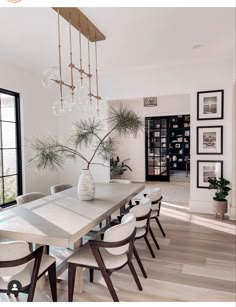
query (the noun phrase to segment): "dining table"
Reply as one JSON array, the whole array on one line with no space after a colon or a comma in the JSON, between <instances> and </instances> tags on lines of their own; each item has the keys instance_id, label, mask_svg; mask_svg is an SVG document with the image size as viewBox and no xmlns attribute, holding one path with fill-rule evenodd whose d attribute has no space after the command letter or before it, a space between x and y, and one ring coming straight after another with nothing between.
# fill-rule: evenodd
<instances>
[{"instance_id":1,"label":"dining table","mask_svg":"<svg viewBox=\"0 0 236 307\"><path fill-rule=\"evenodd\" d=\"M46 196L23 205L16 205L9 209L0 212L0 239L21 240L31 243L35 243L36 247L42 245L54 246L66 249L72 246L75 251L81 246L82 238L88 233L94 229L98 224L107 219L118 210L122 210L127 203L144 189L144 185L139 183L124 184L120 183L95 183L95 196L93 200L87 201L80 201L76 187L51 195ZM76 292L79 293L83 290L83 269L78 267L76 273ZM57 266L57 276L59 277L67 268L67 258ZM68 286L60 282L60 287Z\"/></svg>"}]
</instances>

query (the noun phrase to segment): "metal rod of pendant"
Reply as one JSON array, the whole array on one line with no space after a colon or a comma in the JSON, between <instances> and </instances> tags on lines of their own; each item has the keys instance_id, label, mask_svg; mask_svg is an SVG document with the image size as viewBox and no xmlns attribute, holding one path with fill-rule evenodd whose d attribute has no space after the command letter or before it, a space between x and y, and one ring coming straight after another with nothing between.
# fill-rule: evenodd
<instances>
[{"instance_id":1,"label":"metal rod of pendant","mask_svg":"<svg viewBox=\"0 0 236 307\"><path fill-rule=\"evenodd\" d=\"M72 41L71 24L71 12L70 10L69 19L69 30L70 46L70 63L69 67L70 65L71 79L71 89L72 101L73 103L74 87L73 70L73 62L72 45Z\"/></svg>"},{"instance_id":2,"label":"metal rod of pendant","mask_svg":"<svg viewBox=\"0 0 236 307\"><path fill-rule=\"evenodd\" d=\"M61 55L61 45L60 28L60 11L58 8L58 43L59 59L59 73L60 81L59 79L60 91L60 98L61 102L63 101L63 97L62 82L62 72Z\"/></svg>"},{"instance_id":3,"label":"metal rod of pendant","mask_svg":"<svg viewBox=\"0 0 236 307\"><path fill-rule=\"evenodd\" d=\"M95 58L96 74L96 88L97 104L97 110L99 113L99 101L98 96L99 98L98 82L98 69L97 54L97 45L96 34L96 30L95 32Z\"/></svg>"},{"instance_id":4,"label":"metal rod of pendant","mask_svg":"<svg viewBox=\"0 0 236 307\"><path fill-rule=\"evenodd\" d=\"M91 94L91 71L90 56L90 37L89 24L88 26L88 41L87 39L88 45L88 70L89 78L88 76L89 80L89 91L90 103L92 100L92 98L90 94Z\"/></svg>"},{"instance_id":5,"label":"metal rod of pendant","mask_svg":"<svg viewBox=\"0 0 236 307\"><path fill-rule=\"evenodd\" d=\"M81 26L80 13L79 15L79 45L80 61L80 78L81 86L83 86L83 72L82 57L82 49L81 34Z\"/></svg>"}]
</instances>

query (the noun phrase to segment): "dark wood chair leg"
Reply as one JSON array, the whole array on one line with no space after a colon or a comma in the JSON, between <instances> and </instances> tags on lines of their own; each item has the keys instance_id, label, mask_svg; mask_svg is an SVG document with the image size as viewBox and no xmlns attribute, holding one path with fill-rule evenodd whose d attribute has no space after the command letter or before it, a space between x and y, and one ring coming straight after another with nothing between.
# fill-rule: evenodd
<instances>
[{"instance_id":1,"label":"dark wood chair leg","mask_svg":"<svg viewBox=\"0 0 236 307\"><path fill-rule=\"evenodd\" d=\"M93 283L94 279L94 270L93 269L89 269L90 278L90 282Z\"/></svg>"},{"instance_id":2,"label":"dark wood chair leg","mask_svg":"<svg viewBox=\"0 0 236 307\"><path fill-rule=\"evenodd\" d=\"M102 227L102 223L101 221L99 225L100 227L101 229Z\"/></svg>"},{"instance_id":3,"label":"dark wood chair leg","mask_svg":"<svg viewBox=\"0 0 236 307\"><path fill-rule=\"evenodd\" d=\"M144 236L144 237L146 244L147 245L150 252L153 258L155 258L155 255L149 241L147 237L148 236Z\"/></svg>"},{"instance_id":4,"label":"dark wood chair leg","mask_svg":"<svg viewBox=\"0 0 236 307\"><path fill-rule=\"evenodd\" d=\"M137 251L135 245L133 248L133 252L137 262L141 270L144 277L145 278L147 278L147 275L142 263Z\"/></svg>"},{"instance_id":5,"label":"dark wood chair leg","mask_svg":"<svg viewBox=\"0 0 236 307\"><path fill-rule=\"evenodd\" d=\"M71 264L69 264L68 267L68 301L71 302L73 301L74 287L75 283L76 267L75 265Z\"/></svg>"},{"instance_id":6,"label":"dark wood chair leg","mask_svg":"<svg viewBox=\"0 0 236 307\"><path fill-rule=\"evenodd\" d=\"M103 265L99 265L100 267L101 272L105 281L109 291L112 297L114 302L119 302L119 300L113 285L109 274L106 270L104 266Z\"/></svg>"},{"instance_id":7,"label":"dark wood chair leg","mask_svg":"<svg viewBox=\"0 0 236 307\"><path fill-rule=\"evenodd\" d=\"M131 261L129 261L128 264L129 267L135 281L139 290L142 291L142 289L143 291L142 286L140 282L134 267Z\"/></svg>"},{"instance_id":8,"label":"dark wood chair leg","mask_svg":"<svg viewBox=\"0 0 236 307\"><path fill-rule=\"evenodd\" d=\"M166 235L164 231L158 218L159 217L155 217L155 219L164 237L166 237Z\"/></svg>"},{"instance_id":9,"label":"dark wood chair leg","mask_svg":"<svg viewBox=\"0 0 236 307\"><path fill-rule=\"evenodd\" d=\"M50 253L50 248L47 244L45 247L45 252L48 256Z\"/></svg>"},{"instance_id":10,"label":"dark wood chair leg","mask_svg":"<svg viewBox=\"0 0 236 307\"><path fill-rule=\"evenodd\" d=\"M149 227L149 231L156 246L159 251L160 249L160 247L156 239L152 230L150 226Z\"/></svg>"},{"instance_id":11,"label":"dark wood chair leg","mask_svg":"<svg viewBox=\"0 0 236 307\"><path fill-rule=\"evenodd\" d=\"M56 269L56 263L54 263L49 267L48 272L48 274L50 286L52 297L53 302L57 302L57 286Z\"/></svg>"}]
</instances>

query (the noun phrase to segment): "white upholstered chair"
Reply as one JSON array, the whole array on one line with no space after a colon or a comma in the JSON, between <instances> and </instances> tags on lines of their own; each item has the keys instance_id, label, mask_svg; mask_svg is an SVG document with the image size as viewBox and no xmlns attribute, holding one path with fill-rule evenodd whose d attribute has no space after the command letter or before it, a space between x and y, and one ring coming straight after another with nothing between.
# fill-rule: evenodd
<instances>
[{"instance_id":1,"label":"white upholstered chair","mask_svg":"<svg viewBox=\"0 0 236 307\"><path fill-rule=\"evenodd\" d=\"M53 301L57 301L56 278L56 262L55 258L47 255L42 255L43 251L43 247L38 248L38 249L31 253L29 249L28 243L21 241L12 241L10 242L6 242L0 243L0 293L14 294L17 298L19 292L26 293L28 294L27 302L32 302L34 297L35 289L37 281L40 278L48 271L48 275L51 289ZM21 287L14 290L9 286L16 281L21 283Z\"/></svg>"},{"instance_id":2,"label":"white upholstered chair","mask_svg":"<svg viewBox=\"0 0 236 307\"><path fill-rule=\"evenodd\" d=\"M68 260L69 265L68 274L68 282L69 302L73 301L74 283L76 271L76 266L84 267L90 269L90 281L93 282L93 276L94 270L100 270L107 285L109 291L114 301L119 301L111 280L110 276L113 272L122 268L126 265L128 265L134 278L139 290L141 291L142 287L132 263L132 258L135 235L136 231L135 227L136 223L135 217L131 212L122 218L121 224L109 228L104 234L104 241L96 240L91 240L83 246L73 255Z\"/></svg>"},{"instance_id":3,"label":"white upholstered chair","mask_svg":"<svg viewBox=\"0 0 236 307\"><path fill-rule=\"evenodd\" d=\"M148 239L148 234L150 233L155 244L158 250L159 249L160 249L150 225L150 217L152 212L151 205L151 200L147 197L145 198L144 198L140 201L139 205L132 207L129 212L134 214L136 218L136 235L135 240L139 239L144 238L144 239L151 254L154 259L155 255Z\"/></svg>"},{"instance_id":4,"label":"white upholstered chair","mask_svg":"<svg viewBox=\"0 0 236 307\"><path fill-rule=\"evenodd\" d=\"M159 189L157 190L154 188L151 193L150 193L146 196L151 200L152 204L152 208L151 219L155 219L156 222L159 227L160 231L161 231L163 236L165 237L166 235L159 220L159 218L161 207L162 196Z\"/></svg>"},{"instance_id":5,"label":"white upholstered chair","mask_svg":"<svg viewBox=\"0 0 236 307\"><path fill-rule=\"evenodd\" d=\"M36 192L33 192L29 193L16 197L16 201L18 205L22 205L29 202L45 197L46 195L42 194L44 193Z\"/></svg>"},{"instance_id":6,"label":"white upholstered chair","mask_svg":"<svg viewBox=\"0 0 236 307\"><path fill-rule=\"evenodd\" d=\"M68 189L72 188L73 186L69 184L56 184L58 185L51 186L50 191L52 195L56 193L58 193Z\"/></svg>"}]
</instances>

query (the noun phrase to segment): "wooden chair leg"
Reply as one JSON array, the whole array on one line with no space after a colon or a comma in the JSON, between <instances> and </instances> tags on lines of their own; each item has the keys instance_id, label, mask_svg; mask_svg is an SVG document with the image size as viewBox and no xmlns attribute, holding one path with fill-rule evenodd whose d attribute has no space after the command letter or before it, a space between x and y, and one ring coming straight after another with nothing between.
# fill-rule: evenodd
<instances>
[{"instance_id":1,"label":"wooden chair leg","mask_svg":"<svg viewBox=\"0 0 236 307\"><path fill-rule=\"evenodd\" d=\"M159 251L160 249L159 244L158 243L151 228L149 225L149 231L156 246Z\"/></svg>"},{"instance_id":2,"label":"wooden chair leg","mask_svg":"<svg viewBox=\"0 0 236 307\"><path fill-rule=\"evenodd\" d=\"M147 278L147 275L142 263L137 251L135 245L133 248L133 252L137 262L141 270L144 277L145 278Z\"/></svg>"},{"instance_id":3,"label":"wooden chair leg","mask_svg":"<svg viewBox=\"0 0 236 307\"><path fill-rule=\"evenodd\" d=\"M74 287L75 283L76 267L75 265L71 264L69 264L68 267L68 301L71 302L73 301Z\"/></svg>"},{"instance_id":4,"label":"wooden chair leg","mask_svg":"<svg viewBox=\"0 0 236 307\"><path fill-rule=\"evenodd\" d=\"M166 235L164 231L158 218L159 217L155 217L155 219L164 237L166 237Z\"/></svg>"},{"instance_id":5,"label":"wooden chair leg","mask_svg":"<svg viewBox=\"0 0 236 307\"><path fill-rule=\"evenodd\" d=\"M89 269L90 278L90 282L93 283L94 279L94 270L93 269Z\"/></svg>"},{"instance_id":6,"label":"wooden chair leg","mask_svg":"<svg viewBox=\"0 0 236 307\"><path fill-rule=\"evenodd\" d=\"M128 264L129 267L135 281L139 290L141 291L143 290L140 282L134 267L131 261L129 261Z\"/></svg>"},{"instance_id":7,"label":"wooden chair leg","mask_svg":"<svg viewBox=\"0 0 236 307\"><path fill-rule=\"evenodd\" d=\"M100 268L102 275L105 281L109 291L112 297L114 302L119 302L119 300L113 285L110 277L108 272L106 270L104 266L102 265L101 264Z\"/></svg>"},{"instance_id":8,"label":"wooden chair leg","mask_svg":"<svg viewBox=\"0 0 236 307\"><path fill-rule=\"evenodd\" d=\"M53 302L57 302L57 286L56 269L56 264L55 262L49 267L48 272L49 281L52 297Z\"/></svg>"},{"instance_id":9,"label":"wooden chair leg","mask_svg":"<svg viewBox=\"0 0 236 307\"><path fill-rule=\"evenodd\" d=\"M99 227L102 228L102 222L100 222Z\"/></svg>"},{"instance_id":10,"label":"wooden chair leg","mask_svg":"<svg viewBox=\"0 0 236 307\"><path fill-rule=\"evenodd\" d=\"M150 252L153 258L155 258L155 255L149 241L147 237L148 236L144 236L144 241L145 239L146 245L147 245Z\"/></svg>"},{"instance_id":11,"label":"wooden chair leg","mask_svg":"<svg viewBox=\"0 0 236 307\"><path fill-rule=\"evenodd\" d=\"M50 248L47 244L45 247L45 252L48 256L50 253Z\"/></svg>"}]
</instances>

